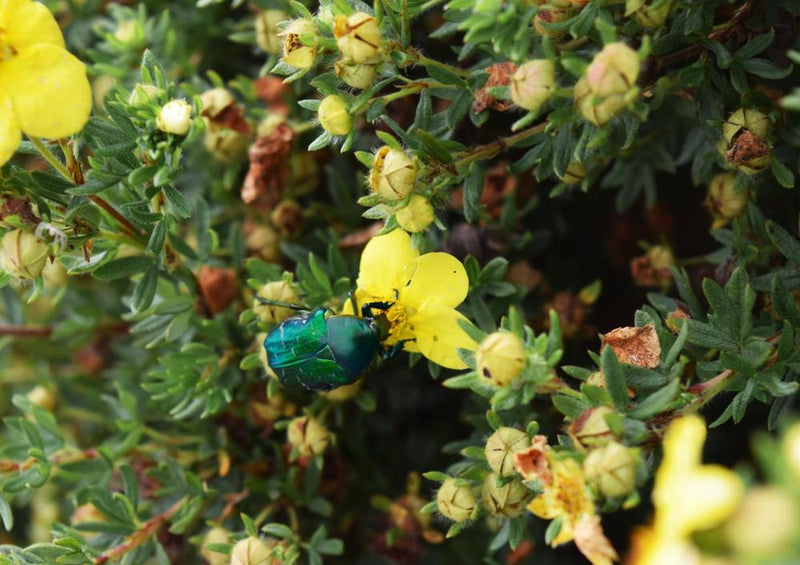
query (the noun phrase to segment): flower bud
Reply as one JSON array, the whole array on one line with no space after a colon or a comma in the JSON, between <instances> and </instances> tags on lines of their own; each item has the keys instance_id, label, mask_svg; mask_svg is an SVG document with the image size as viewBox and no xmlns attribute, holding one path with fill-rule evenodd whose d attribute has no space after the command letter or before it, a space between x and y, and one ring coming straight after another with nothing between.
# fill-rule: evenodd
<instances>
[{"instance_id":1,"label":"flower bud","mask_svg":"<svg viewBox=\"0 0 800 565\"><path fill-rule=\"evenodd\" d=\"M787 429L782 439L782 454L789 468L797 478L800 478L800 423L796 423Z\"/></svg>"},{"instance_id":2,"label":"flower bud","mask_svg":"<svg viewBox=\"0 0 800 565\"><path fill-rule=\"evenodd\" d=\"M361 389L363 383L363 379L359 379L351 384L338 387L330 391L324 392L320 392L319 395L332 402L340 403L345 402L355 397Z\"/></svg>"},{"instance_id":3,"label":"flower bud","mask_svg":"<svg viewBox=\"0 0 800 565\"><path fill-rule=\"evenodd\" d=\"M792 548L800 523L800 514L791 494L783 489L775 486L758 486L749 491L744 497L738 509L724 527L728 544L733 548L735 554L743 558L742 563L763 563L762 559L784 555Z\"/></svg>"},{"instance_id":4,"label":"flower bud","mask_svg":"<svg viewBox=\"0 0 800 565\"><path fill-rule=\"evenodd\" d=\"M157 94L159 90L156 86L148 84L142 84L140 83L135 85L135 86L128 98L128 104L135 107L143 105L152 100Z\"/></svg>"},{"instance_id":5,"label":"flower bud","mask_svg":"<svg viewBox=\"0 0 800 565\"><path fill-rule=\"evenodd\" d=\"M363 12L357 12L348 17L341 15L336 16L334 23L334 34L339 48L345 61L357 64L377 64L382 60L381 45L381 33L376 19L372 16Z\"/></svg>"},{"instance_id":6,"label":"flower bud","mask_svg":"<svg viewBox=\"0 0 800 565\"><path fill-rule=\"evenodd\" d=\"M541 9L538 11L533 21L535 32L541 36L555 39L560 37L566 32L563 30L556 30L547 28L543 23L550 24L557 24L566 20L569 16L569 11L565 9L553 7L554 8Z\"/></svg>"},{"instance_id":7,"label":"flower bud","mask_svg":"<svg viewBox=\"0 0 800 565\"><path fill-rule=\"evenodd\" d=\"M635 283L640 286L649 286L660 287L665 289L671 284L672 276L670 269L675 263L674 255L672 251L668 246L662 245L657 245L650 248L646 254L634 258L631 262L631 273Z\"/></svg>"},{"instance_id":8,"label":"flower bud","mask_svg":"<svg viewBox=\"0 0 800 565\"><path fill-rule=\"evenodd\" d=\"M43 269L41 273L46 286L51 287L57 287L66 283L68 276L67 271L59 261L46 261Z\"/></svg>"},{"instance_id":9,"label":"flower bud","mask_svg":"<svg viewBox=\"0 0 800 565\"><path fill-rule=\"evenodd\" d=\"M614 439L614 435L605 417L615 412L611 409L604 406L588 409L571 423L568 428L568 433L578 449L585 449L593 447L600 447L607 444Z\"/></svg>"},{"instance_id":10,"label":"flower bud","mask_svg":"<svg viewBox=\"0 0 800 565\"><path fill-rule=\"evenodd\" d=\"M301 456L307 456L322 454L331 442L331 434L323 424L318 420L314 418L306 416L293 419L289 425L287 433L287 439L290 445L297 450Z\"/></svg>"},{"instance_id":11,"label":"flower bud","mask_svg":"<svg viewBox=\"0 0 800 565\"><path fill-rule=\"evenodd\" d=\"M399 226L410 233L416 233L421 232L428 228L433 222L435 218L435 213L431 202L423 196L415 194L410 196L408 203L403 207L396 211L395 216Z\"/></svg>"},{"instance_id":12,"label":"flower bud","mask_svg":"<svg viewBox=\"0 0 800 565\"><path fill-rule=\"evenodd\" d=\"M707 207L714 218L712 227L716 229L725 225L732 219L740 216L745 212L749 198L749 194L746 188L736 191L736 175L728 173L715 175L709 185L705 201Z\"/></svg>"},{"instance_id":13,"label":"flower bud","mask_svg":"<svg viewBox=\"0 0 800 565\"><path fill-rule=\"evenodd\" d=\"M524 432L510 427L499 427L487 440L484 453L488 464L493 471L502 477L507 477L517 473L514 464L514 453L521 450L526 449L531 445L530 440Z\"/></svg>"},{"instance_id":14,"label":"flower bud","mask_svg":"<svg viewBox=\"0 0 800 565\"><path fill-rule=\"evenodd\" d=\"M369 177L369 185L372 191L378 194L383 200L388 201L400 200L408 196L413 189L417 173L417 163L403 151L384 146L376 152L373 165Z\"/></svg>"},{"instance_id":15,"label":"flower bud","mask_svg":"<svg viewBox=\"0 0 800 565\"><path fill-rule=\"evenodd\" d=\"M235 103L235 99L228 89L222 87L218 87L206 91L201 94L201 100L203 105L201 115L209 117L216 117L226 108Z\"/></svg>"},{"instance_id":16,"label":"flower bud","mask_svg":"<svg viewBox=\"0 0 800 565\"><path fill-rule=\"evenodd\" d=\"M271 216L272 223L276 226L281 233L286 236L295 236L300 233L304 225L305 220L301 206L296 201L287 199L280 202L276 208L272 211Z\"/></svg>"},{"instance_id":17,"label":"flower bud","mask_svg":"<svg viewBox=\"0 0 800 565\"><path fill-rule=\"evenodd\" d=\"M156 119L157 128L163 132L178 135L185 135L190 130L191 122L192 106L182 99L175 99L162 106Z\"/></svg>"},{"instance_id":18,"label":"flower bud","mask_svg":"<svg viewBox=\"0 0 800 565\"><path fill-rule=\"evenodd\" d=\"M313 64L317 49L318 40L316 27L312 21L308 19L299 19L292 22L280 35L284 36L283 45L283 55L281 60L285 63L296 69L309 69Z\"/></svg>"},{"instance_id":19,"label":"flower bud","mask_svg":"<svg viewBox=\"0 0 800 565\"><path fill-rule=\"evenodd\" d=\"M144 38L144 32L140 23L136 20L131 19L119 22L114 33L114 38L120 42L126 44L139 44Z\"/></svg>"},{"instance_id":20,"label":"flower bud","mask_svg":"<svg viewBox=\"0 0 800 565\"><path fill-rule=\"evenodd\" d=\"M249 537L238 541L232 550L230 558L230 565L272 565L272 553L271 549L263 540L253 537Z\"/></svg>"},{"instance_id":21,"label":"flower bud","mask_svg":"<svg viewBox=\"0 0 800 565\"><path fill-rule=\"evenodd\" d=\"M41 274L50 252L49 246L40 240L32 233L17 229L6 233L2 240L2 256L0 256L0 267L10 275L20 279L35 279Z\"/></svg>"},{"instance_id":22,"label":"flower bud","mask_svg":"<svg viewBox=\"0 0 800 565\"><path fill-rule=\"evenodd\" d=\"M270 226L265 224L260 224L250 221L246 221L244 228L246 244L249 251L257 255L267 262L274 262L280 260L280 237L276 230Z\"/></svg>"},{"instance_id":23,"label":"flower bud","mask_svg":"<svg viewBox=\"0 0 800 565\"><path fill-rule=\"evenodd\" d=\"M637 459L632 450L613 440L605 446L591 451L584 461L583 468L587 481L594 486L606 497L617 497L626 495L633 491L635 487Z\"/></svg>"},{"instance_id":24,"label":"flower bud","mask_svg":"<svg viewBox=\"0 0 800 565\"><path fill-rule=\"evenodd\" d=\"M239 159L244 156L248 146L248 137L244 134L238 131L226 128L213 123L207 123L204 138L204 146L209 152L215 160L221 163L228 163Z\"/></svg>"},{"instance_id":25,"label":"flower bud","mask_svg":"<svg viewBox=\"0 0 800 565\"><path fill-rule=\"evenodd\" d=\"M650 28L660 27L666 20L669 14L671 6L671 0L662 1L656 8L652 5L657 4L659 0L625 0L626 8L625 15L629 16L633 14L638 23L643 27Z\"/></svg>"},{"instance_id":26,"label":"flower bud","mask_svg":"<svg viewBox=\"0 0 800 565\"><path fill-rule=\"evenodd\" d=\"M353 63L345 61L337 61L334 66L336 74L341 79L348 85L354 88L363 89L369 88L374 82L377 75L376 65Z\"/></svg>"},{"instance_id":27,"label":"flower bud","mask_svg":"<svg viewBox=\"0 0 800 565\"><path fill-rule=\"evenodd\" d=\"M338 95L329 95L322 100L318 109L318 116L320 123L325 130L329 133L336 136L343 136L348 134L352 128L352 118L348 110L347 103L344 98Z\"/></svg>"},{"instance_id":28,"label":"flower bud","mask_svg":"<svg viewBox=\"0 0 800 565\"><path fill-rule=\"evenodd\" d=\"M640 63L637 53L625 44L617 42L608 44L597 54L575 86L573 94L576 106L586 119L598 126L604 125L624 109L635 92L635 85L639 72Z\"/></svg>"},{"instance_id":29,"label":"flower bud","mask_svg":"<svg viewBox=\"0 0 800 565\"><path fill-rule=\"evenodd\" d=\"M521 515L533 494L519 479L515 479L501 486L497 484L499 477L496 473L490 473L485 479L482 488L482 498L484 505L491 514L505 516L511 518Z\"/></svg>"},{"instance_id":30,"label":"flower bud","mask_svg":"<svg viewBox=\"0 0 800 565\"><path fill-rule=\"evenodd\" d=\"M549 99L555 84L555 69L553 64L550 60L543 59L529 61L519 66L511 79L510 94L512 101L522 108L533 111L538 109L543 103Z\"/></svg>"},{"instance_id":31,"label":"flower bud","mask_svg":"<svg viewBox=\"0 0 800 565\"><path fill-rule=\"evenodd\" d=\"M440 513L451 520L459 523L464 522L470 519L477 505L477 501L474 494L469 486L457 486L455 478L448 478L442 484L437 492L436 499L437 505Z\"/></svg>"},{"instance_id":32,"label":"flower bud","mask_svg":"<svg viewBox=\"0 0 800 565\"><path fill-rule=\"evenodd\" d=\"M263 323L268 324L276 324L295 314L294 310L284 307L262 303L258 298L295 304L300 300L292 284L284 280L266 283L258 292L256 297L253 302L253 309Z\"/></svg>"},{"instance_id":33,"label":"flower bud","mask_svg":"<svg viewBox=\"0 0 800 565\"><path fill-rule=\"evenodd\" d=\"M771 123L768 116L756 110L740 108L731 114L722 129L723 136L718 145L718 149L725 159L729 167L736 169L746 174L755 174L768 167L772 159L772 149L768 142L771 128Z\"/></svg>"},{"instance_id":34,"label":"flower bud","mask_svg":"<svg viewBox=\"0 0 800 565\"><path fill-rule=\"evenodd\" d=\"M523 370L525 365L525 349L522 340L514 334L506 332L495 332L486 337L477 348L475 358L478 368L478 373L483 377L490 380L499 386L506 386L516 379Z\"/></svg>"},{"instance_id":35,"label":"flower bud","mask_svg":"<svg viewBox=\"0 0 800 565\"><path fill-rule=\"evenodd\" d=\"M584 164L573 160L568 166L560 180L566 184L566 185L573 186L581 183L586 176L586 168Z\"/></svg>"},{"instance_id":36,"label":"flower bud","mask_svg":"<svg viewBox=\"0 0 800 565\"><path fill-rule=\"evenodd\" d=\"M27 393L26 398L34 404L48 411L52 411L56 404L57 396L53 390L47 387L41 385L37 385Z\"/></svg>"},{"instance_id":37,"label":"flower bud","mask_svg":"<svg viewBox=\"0 0 800 565\"><path fill-rule=\"evenodd\" d=\"M279 36L280 31L278 27L278 23L288 19L288 15L284 11L273 9L261 11L256 15L256 42L264 51L270 54L276 54L281 52L283 42Z\"/></svg>"},{"instance_id":38,"label":"flower bud","mask_svg":"<svg viewBox=\"0 0 800 565\"><path fill-rule=\"evenodd\" d=\"M207 561L208 565L229 565L230 557L226 554L210 550L207 546L214 544L224 544L229 542L228 531L224 528L219 526L215 526L208 531L203 539L202 546L200 550L201 556Z\"/></svg>"}]
</instances>

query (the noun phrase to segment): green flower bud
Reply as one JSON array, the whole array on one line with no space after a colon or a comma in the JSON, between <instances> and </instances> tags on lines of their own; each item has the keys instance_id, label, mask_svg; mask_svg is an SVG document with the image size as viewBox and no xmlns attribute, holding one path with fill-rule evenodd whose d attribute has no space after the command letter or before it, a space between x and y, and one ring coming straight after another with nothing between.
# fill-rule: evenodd
<instances>
[{"instance_id":1,"label":"green flower bud","mask_svg":"<svg viewBox=\"0 0 800 565\"><path fill-rule=\"evenodd\" d=\"M755 174L768 167L772 159L772 149L768 141L771 129L771 122L766 115L756 110L740 108L731 114L723 126L723 136L718 145L718 149L725 159L729 167L740 171L746 174Z\"/></svg>"},{"instance_id":2,"label":"green flower bud","mask_svg":"<svg viewBox=\"0 0 800 565\"><path fill-rule=\"evenodd\" d=\"M598 126L604 125L628 106L630 99L636 94L635 85L639 72L640 62L637 54L634 50L622 43L610 43L605 46L601 52L597 54L575 86L573 94L576 106L586 119Z\"/></svg>"},{"instance_id":3,"label":"green flower bud","mask_svg":"<svg viewBox=\"0 0 800 565\"><path fill-rule=\"evenodd\" d=\"M284 36L283 45L283 55L281 60L285 63L296 69L308 69L313 65L317 50L317 45L318 41L316 28L313 22L308 19L300 19L293 21L280 35Z\"/></svg>"},{"instance_id":4,"label":"green flower bud","mask_svg":"<svg viewBox=\"0 0 800 565\"><path fill-rule=\"evenodd\" d=\"M413 194L409 199L408 203L403 207L396 211L395 216L399 226L410 233L416 233L421 232L428 228L433 222L435 218L435 213L432 205L428 199L418 194Z\"/></svg>"},{"instance_id":5,"label":"green flower bud","mask_svg":"<svg viewBox=\"0 0 800 565\"><path fill-rule=\"evenodd\" d=\"M229 565L230 557L226 554L210 550L207 546L214 544L224 544L229 542L229 538L227 530L223 527L215 526L208 531L205 536L202 547L200 550L201 556L207 561L208 565Z\"/></svg>"},{"instance_id":6,"label":"green flower bud","mask_svg":"<svg viewBox=\"0 0 800 565\"><path fill-rule=\"evenodd\" d=\"M716 229L725 225L732 219L741 216L746 211L749 195L747 188L737 191L736 186L736 174L725 173L716 175L710 182L705 201L706 206L714 218L712 227Z\"/></svg>"},{"instance_id":7,"label":"green flower bud","mask_svg":"<svg viewBox=\"0 0 800 565\"><path fill-rule=\"evenodd\" d=\"M570 186L573 186L581 183L586 176L586 168L584 164L573 160L568 166L564 174L560 178L564 183Z\"/></svg>"},{"instance_id":8,"label":"green flower bud","mask_svg":"<svg viewBox=\"0 0 800 565\"><path fill-rule=\"evenodd\" d=\"M325 130L331 134L337 136L343 136L348 134L352 128L352 118L348 110L347 103L344 98L338 95L329 95L322 100L318 109L318 116L320 123Z\"/></svg>"},{"instance_id":9,"label":"green flower bud","mask_svg":"<svg viewBox=\"0 0 800 565\"><path fill-rule=\"evenodd\" d=\"M301 456L310 456L324 453L331 441L331 434L319 420L306 416L295 418L290 422L287 433L287 440L292 447L297 449Z\"/></svg>"},{"instance_id":10,"label":"green flower bud","mask_svg":"<svg viewBox=\"0 0 800 565\"><path fill-rule=\"evenodd\" d=\"M506 386L519 376L525 366L525 349L522 340L514 334L507 332L495 332L486 337L476 350L475 357L478 368L478 373L483 377L490 380L499 386Z\"/></svg>"},{"instance_id":11,"label":"green flower bud","mask_svg":"<svg viewBox=\"0 0 800 565\"><path fill-rule=\"evenodd\" d=\"M499 427L487 440L484 453L488 464L493 471L502 477L507 477L516 473L513 456L515 452L526 449L531 445L530 440L524 432L510 427Z\"/></svg>"},{"instance_id":12,"label":"green flower bud","mask_svg":"<svg viewBox=\"0 0 800 565\"><path fill-rule=\"evenodd\" d=\"M529 61L518 67L511 80L510 93L512 101L522 108L529 110L537 110L543 103L549 99L555 84L555 68L551 61L543 59Z\"/></svg>"},{"instance_id":13,"label":"green flower bud","mask_svg":"<svg viewBox=\"0 0 800 565\"><path fill-rule=\"evenodd\" d=\"M354 88L363 89L369 88L374 82L377 75L376 65L352 63L343 60L335 63L334 67L337 76L342 79L345 83Z\"/></svg>"},{"instance_id":14,"label":"green flower bud","mask_svg":"<svg viewBox=\"0 0 800 565\"><path fill-rule=\"evenodd\" d=\"M156 118L156 127L163 132L178 135L185 135L189 131L192 120L192 106L182 99L175 99L162 106Z\"/></svg>"},{"instance_id":15,"label":"green flower bud","mask_svg":"<svg viewBox=\"0 0 800 565\"><path fill-rule=\"evenodd\" d=\"M533 494L522 482L520 479L515 479L501 486L497 484L499 477L496 473L490 473L485 479L482 488L482 498L484 505L491 514L496 515L500 515L512 518L519 516L525 509Z\"/></svg>"},{"instance_id":16,"label":"green flower bud","mask_svg":"<svg viewBox=\"0 0 800 565\"><path fill-rule=\"evenodd\" d=\"M582 450L593 447L599 447L607 444L614 439L614 435L605 417L615 412L611 409L603 406L587 410L571 423L568 428L568 433L573 440L577 448Z\"/></svg>"},{"instance_id":17,"label":"green flower bud","mask_svg":"<svg viewBox=\"0 0 800 565\"><path fill-rule=\"evenodd\" d=\"M388 201L400 200L408 196L413 189L417 173L417 163L404 152L384 145L376 152L373 165L369 177L369 185L373 192L377 193L383 200Z\"/></svg>"},{"instance_id":18,"label":"green flower bud","mask_svg":"<svg viewBox=\"0 0 800 565\"><path fill-rule=\"evenodd\" d=\"M20 279L35 279L41 274L50 253L49 246L40 240L32 233L17 228L5 234L2 241L2 254L0 258L0 267L10 275Z\"/></svg>"},{"instance_id":19,"label":"green flower bud","mask_svg":"<svg viewBox=\"0 0 800 565\"><path fill-rule=\"evenodd\" d=\"M260 538L249 537L238 541L232 550L230 558L230 565L272 565L272 552L270 547Z\"/></svg>"},{"instance_id":20,"label":"green flower bud","mask_svg":"<svg viewBox=\"0 0 800 565\"><path fill-rule=\"evenodd\" d=\"M258 291L257 296L253 302L253 309L264 324L277 324L296 313L291 309L270 304L264 304L258 298L296 304L300 300L292 284L284 280L279 281L274 281L266 284Z\"/></svg>"},{"instance_id":21,"label":"green flower bud","mask_svg":"<svg viewBox=\"0 0 800 565\"><path fill-rule=\"evenodd\" d=\"M128 98L128 104L135 107L143 105L147 103L155 97L159 91L159 90L156 86L148 84L142 84L140 83L135 85L135 86Z\"/></svg>"},{"instance_id":22,"label":"green flower bud","mask_svg":"<svg viewBox=\"0 0 800 565\"><path fill-rule=\"evenodd\" d=\"M48 411L52 411L54 409L57 399L57 393L52 389L41 385L37 385L26 394L26 398L34 404Z\"/></svg>"},{"instance_id":23,"label":"green flower bud","mask_svg":"<svg viewBox=\"0 0 800 565\"><path fill-rule=\"evenodd\" d=\"M363 12L357 12L348 17L340 15L335 17L334 26L334 34L338 47L346 61L357 64L378 64L382 59L381 44L382 40L379 25L374 17Z\"/></svg>"},{"instance_id":24,"label":"green flower bud","mask_svg":"<svg viewBox=\"0 0 800 565\"><path fill-rule=\"evenodd\" d=\"M286 13L280 10L270 9L271 10L260 11L256 16L256 40L258 45L266 52L270 54L276 54L281 52L283 42L280 37L280 31L277 24L290 18Z\"/></svg>"},{"instance_id":25,"label":"green flower bud","mask_svg":"<svg viewBox=\"0 0 800 565\"><path fill-rule=\"evenodd\" d=\"M626 495L633 491L635 486L637 459L632 450L617 442L613 441L602 447L591 451L584 461L583 465L584 473L588 482L595 487L606 497L617 497Z\"/></svg>"},{"instance_id":26,"label":"green flower bud","mask_svg":"<svg viewBox=\"0 0 800 565\"><path fill-rule=\"evenodd\" d=\"M442 484L437 492L436 499L437 505L440 513L451 520L460 523L465 522L470 519L477 505L477 501L473 492L469 486L456 486L456 479L448 478Z\"/></svg>"},{"instance_id":27,"label":"green flower bud","mask_svg":"<svg viewBox=\"0 0 800 565\"><path fill-rule=\"evenodd\" d=\"M669 14L671 6L671 0L667 0L660 2L657 0L626 0L626 16L634 15L636 20L642 27L651 28L659 27L664 24Z\"/></svg>"},{"instance_id":28,"label":"green flower bud","mask_svg":"<svg viewBox=\"0 0 800 565\"><path fill-rule=\"evenodd\" d=\"M117 27L114 33L114 38L121 42L130 46L134 46L140 44L144 38L144 31L141 24L136 20L125 20L118 23Z\"/></svg>"}]
</instances>

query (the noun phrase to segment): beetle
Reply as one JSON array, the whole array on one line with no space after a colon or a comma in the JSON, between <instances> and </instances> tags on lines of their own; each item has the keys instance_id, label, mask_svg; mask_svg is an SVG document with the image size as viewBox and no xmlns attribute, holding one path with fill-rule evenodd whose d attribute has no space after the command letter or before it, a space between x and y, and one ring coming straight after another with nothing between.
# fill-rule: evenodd
<instances>
[{"instance_id":1,"label":"beetle","mask_svg":"<svg viewBox=\"0 0 800 565\"><path fill-rule=\"evenodd\" d=\"M392 305L387 302L372 302L361 305L361 317L350 315L338 315L328 308L309 309L298 305L260 298L262 303L298 310L303 313L286 319L268 333L263 343L269 365L284 386L319 391L327 391L356 382L373 364L377 358L390 359L403 347L404 340L387 350L381 345L387 331L374 315L375 310L384 311ZM359 310L351 294L354 312Z\"/></svg>"}]
</instances>

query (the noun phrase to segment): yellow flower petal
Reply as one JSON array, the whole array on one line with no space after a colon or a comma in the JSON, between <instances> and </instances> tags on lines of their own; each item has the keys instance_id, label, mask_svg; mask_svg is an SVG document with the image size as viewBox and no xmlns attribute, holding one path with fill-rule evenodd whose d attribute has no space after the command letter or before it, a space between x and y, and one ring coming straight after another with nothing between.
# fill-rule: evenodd
<instances>
[{"instance_id":1,"label":"yellow flower petal","mask_svg":"<svg viewBox=\"0 0 800 565\"><path fill-rule=\"evenodd\" d=\"M583 515L574 528L574 537L576 545L581 553L589 560L592 565L610 565L615 561L619 560L618 555L611 543L604 534L601 523L600 518L597 516Z\"/></svg>"},{"instance_id":2,"label":"yellow flower petal","mask_svg":"<svg viewBox=\"0 0 800 565\"><path fill-rule=\"evenodd\" d=\"M706 429L704 421L696 415L688 415L680 418L672 422L665 435L663 443L664 457L657 474L654 491L654 503L658 495L659 487L671 490L669 485L681 480L689 471L700 464L702 455L702 449L706 434Z\"/></svg>"},{"instance_id":3,"label":"yellow flower petal","mask_svg":"<svg viewBox=\"0 0 800 565\"><path fill-rule=\"evenodd\" d=\"M476 344L460 326L458 321L463 320L468 322L467 318L454 309L437 303L426 303L414 315L409 318L409 323L416 335L416 342L420 352L427 358L444 367L454 369L463 369L467 367L457 354L457 348L475 349Z\"/></svg>"},{"instance_id":4,"label":"yellow flower petal","mask_svg":"<svg viewBox=\"0 0 800 565\"><path fill-rule=\"evenodd\" d=\"M742 481L734 472L717 465L704 465L698 467L684 477L672 492L668 500L655 501L657 509L655 527L658 532L666 531L679 536L688 535L697 530L709 529L717 525L733 513L743 496L744 488Z\"/></svg>"},{"instance_id":5,"label":"yellow flower petal","mask_svg":"<svg viewBox=\"0 0 800 565\"><path fill-rule=\"evenodd\" d=\"M461 261L449 254L440 252L424 254L405 265L400 274L400 279L398 285L400 289L400 300L407 305L418 308L427 303L437 303L454 308L463 302L467 295L469 287L468 277Z\"/></svg>"},{"instance_id":6,"label":"yellow flower petal","mask_svg":"<svg viewBox=\"0 0 800 565\"><path fill-rule=\"evenodd\" d=\"M404 266L419 257L419 251L412 247L410 236L404 230L396 229L388 234L374 237L368 242L362 253L357 287L370 295L384 299L394 299L394 293L399 290L397 283L399 273Z\"/></svg>"},{"instance_id":7,"label":"yellow flower petal","mask_svg":"<svg viewBox=\"0 0 800 565\"><path fill-rule=\"evenodd\" d=\"M18 52L25 48L38 44L50 44L63 49L65 45L61 31L51 12L42 3L29 0L0 0L0 27L5 30L4 42Z\"/></svg>"},{"instance_id":8,"label":"yellow flower petal","mask_svg":"<svg viewBox=\"0 0 800 565\"><path fill-rule=\"evenodd\" d=\"M80 131L88 120L92 102L91 90L83 63L65 50L51 44L39 44L25 49L9 60L0 63L0 90L10 95L20 127L25 134L36 137L61 138Z\"/></svg>"},{"instance_id":9,"label":"yellow flower petal","mask_svg":"<svg viewBox=\"0 0 800 565\"><path fill-rule=\"evenodd\" d=\"M11 100L0 91L0 166L6 163L16 151L21 141L21 132L15 115L13 111Z\"/></svg>"}]
</instances>

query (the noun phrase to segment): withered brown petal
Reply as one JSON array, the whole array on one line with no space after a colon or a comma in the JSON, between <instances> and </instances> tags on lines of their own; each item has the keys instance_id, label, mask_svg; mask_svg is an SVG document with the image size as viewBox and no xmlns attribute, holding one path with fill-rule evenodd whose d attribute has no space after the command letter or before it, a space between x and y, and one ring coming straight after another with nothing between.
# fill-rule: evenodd
<instances>
[{"instance_id":1,"label":"withered brown petal","mask_svg":"<svg viewBox=\"0 0 800 565\"><path fill-rule=\"evenodd\" d=\"M647 368L657 368L660 363L661 347L653 324L648 324L640 327L624 327L615 329L605 335L601 346L609 345L613 350L620 362Z\"/></svg>"}]
</instances>

